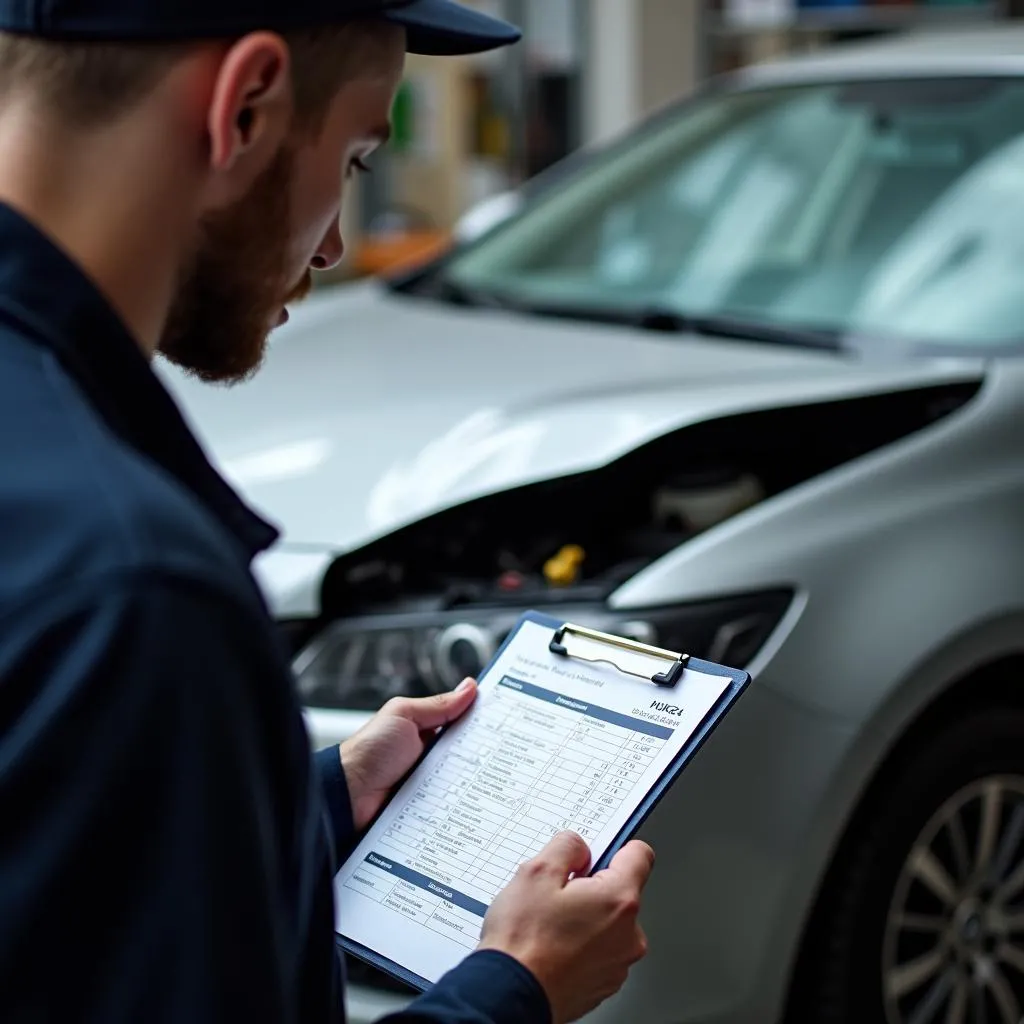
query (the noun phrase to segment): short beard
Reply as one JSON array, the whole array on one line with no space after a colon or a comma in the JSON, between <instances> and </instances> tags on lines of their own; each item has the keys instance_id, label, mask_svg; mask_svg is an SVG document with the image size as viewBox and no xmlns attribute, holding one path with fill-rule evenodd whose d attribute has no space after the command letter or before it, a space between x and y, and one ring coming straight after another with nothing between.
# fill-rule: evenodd
<instances>
[{"instance_id":1,"label":"short beard","mask_svg":"<svg viewBox=\"0 0 1024 1024\"><path fill-rule=\"evenodd\" d=\"M201 226L202 236L199 248L183 272L158 351L189 373L209 383L238 383L249 379L262 365L268 346L268 338L283 304L304 297L312 285L310 274L289 296L290 189L295 158L291 150L282 150L245 196L230 208L208 216Z\"/></svg>"}]
</instances>

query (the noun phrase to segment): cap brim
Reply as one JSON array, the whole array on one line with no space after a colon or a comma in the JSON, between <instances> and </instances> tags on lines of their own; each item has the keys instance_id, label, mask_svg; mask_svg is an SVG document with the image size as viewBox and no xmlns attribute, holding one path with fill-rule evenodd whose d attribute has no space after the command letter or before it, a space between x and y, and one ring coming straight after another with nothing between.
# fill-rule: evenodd
<instances>
[{"instance_id":1,"label":"cap brim","mask_svg":"<svg viewBox=\"0 0 1024 1024\"><path fill-rule=\"evenodd\" d=\"M409 53L426 55L453 56L481 53L518 43L522 36L521 31L509 23L474 10L452 0L413 0L408 4L388 10L383 17L404 27L407 33L407 49Z\"/></svg>"}]
</instances>

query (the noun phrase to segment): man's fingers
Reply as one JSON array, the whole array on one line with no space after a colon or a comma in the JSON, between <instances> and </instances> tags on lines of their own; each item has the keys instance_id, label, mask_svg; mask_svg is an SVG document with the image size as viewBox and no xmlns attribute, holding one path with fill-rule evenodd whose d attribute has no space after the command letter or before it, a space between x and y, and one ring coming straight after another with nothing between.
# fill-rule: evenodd
<instances>
[{"instance_id":1,"label":"man's fingers","mask_svg":"<svg viewBox=\"0 0 1024 1024\"><path fill-rule=\"evenodd\" d=\"M474 702L477 695L477 686L474 680L467 679L454 691L425 698L400 698L391 702L390 712L413 723L421 731L430 731L453 722L462 716Z\"/></svg>"},{"instance_id":2,"label":"man's fingers","mask_svg":"<svg viewBox=\"0 0 1024 1024\"><path fill-rule=\"evenodd\" d=\"M608 870L635 886L640 893L647 883L653 870L655 859L654 853L650 846L641 841L633 841L626 844L612 860Z\"/></svg>"},{"instance_id":3,"label":"man's fingers","mask_svg":"<svg viewBox=\"0 0 1024 1024\"><path fill-rule=\"evenodd\" d=\"M557 834L528 865L528 870L555 874L564 884L572 874L582 874L589 868L591 859L590 850L585 841L577 833L565 831Z\"/></svg>"}]
</instances>

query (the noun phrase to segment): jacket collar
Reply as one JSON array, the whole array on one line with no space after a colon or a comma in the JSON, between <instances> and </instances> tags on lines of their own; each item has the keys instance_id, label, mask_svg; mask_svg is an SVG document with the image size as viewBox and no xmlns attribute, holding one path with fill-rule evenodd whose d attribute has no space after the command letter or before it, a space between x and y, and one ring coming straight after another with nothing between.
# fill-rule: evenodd
<instances>
[{"instance_id":1,"label":"jacket collar","mask_svg":"<svg viewBox=\"0 0 1024 1024\"><path fill-rule=\"evenodd\" d=\"M188 490L238 539L251 560L278 540L279 531L250 509L213 466L173 400L118 315L83 271L34 225L10 207L0 203L0 315L18 321L31 340L51 350L110 428L140 453L158 464Z\"/></svg>"}]
</instances>

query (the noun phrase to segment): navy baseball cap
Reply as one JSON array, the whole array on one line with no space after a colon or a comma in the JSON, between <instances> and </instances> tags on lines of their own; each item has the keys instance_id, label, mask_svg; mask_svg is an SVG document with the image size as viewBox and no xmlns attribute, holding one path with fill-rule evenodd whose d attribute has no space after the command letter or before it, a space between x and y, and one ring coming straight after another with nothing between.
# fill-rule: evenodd
<instances>
[{"instance_id":1,"label":"navy baseball cap","mask_svg":"<svg viewBox=\"0 0 1024 1024\"><path fill-rule=\"evenodd\" d=\"M379 18L406 28L409 53L450 56L484 52L518 42L522 33L512 25L452 0L0 0L0 31L58 40L105 41L165 41L230 37L260 30L284 31L336 25L356 18Z\"/></svg>"}]
</instances>

